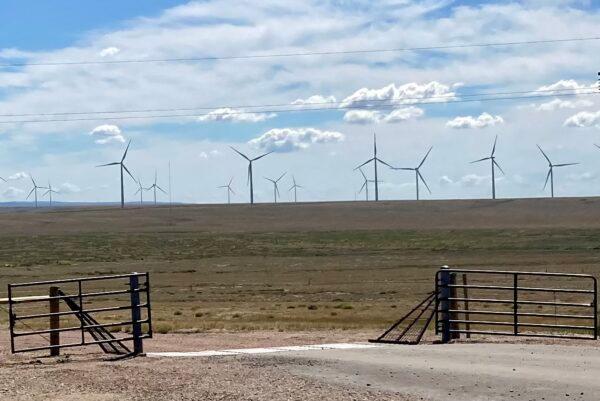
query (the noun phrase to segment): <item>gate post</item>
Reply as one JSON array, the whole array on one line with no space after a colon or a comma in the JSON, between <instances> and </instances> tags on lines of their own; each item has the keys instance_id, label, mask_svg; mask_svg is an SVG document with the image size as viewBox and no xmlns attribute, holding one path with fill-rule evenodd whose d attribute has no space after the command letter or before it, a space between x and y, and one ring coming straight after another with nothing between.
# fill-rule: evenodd
<instances>
[{"instance_id":1,"label":"gate post","mask_svg":"<svg viewBox=\"0 0 600 401\"><path fill-rule=\"evenodd\" d=\"M136 272L130 276L129 285L130 289L131 309L132 332L133 336L134 354L138 355L143 353L143 349L142 330L140 321L141 319L141 314L139 290L139 278Z\"/></svg>"},{"instance_id":2,"label":"gate post","mask_svg":"<svg viewBox=\"0 0 600 401\"><path fill-rule=\"evenodd\" d=\"M448 298L450 297L450 288L448 287L451 282L451 274L448 270L448 266L444 266L440 271L439 277L440 306L441 317L442 325L442 343L448 343L452 338L450 326L450 315L449 311L450 307L450 302Z\"/></svg>"},{"instance_id":3,"label":"gate post","mask_svg":"<svg viewBox=\"0 0 600 401\"><path fill-rule=\"evenodd\" d=\"M49 303L50 323L49 325L51 330L58 330L60 327L60 315L52 315L60 312L60 300L56 298L59 296L59 287L51 286L49 289ZM50 346L53 346L50 349L50 356L59 356L60 352L60 332L56 331L50 333Z\"/></svg>"}]
</instances>

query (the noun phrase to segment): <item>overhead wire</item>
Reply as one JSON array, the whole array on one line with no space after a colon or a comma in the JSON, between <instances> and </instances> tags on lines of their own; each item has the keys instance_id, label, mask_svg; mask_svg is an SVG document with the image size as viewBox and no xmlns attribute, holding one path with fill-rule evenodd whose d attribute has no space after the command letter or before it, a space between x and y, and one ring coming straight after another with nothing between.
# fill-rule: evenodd
<instances>
[{"instance_id":1,"label":"overhead wire","mask_svg":"<svg viewBox=\"0 0 600 401\"><path fill-rule=\"evenodd\" d=\"M368 105L370 104L333 107L307 107L303 106L289 109L275 109L254 111L251 113L258 114L283 113L298 112L342 111L347 110L372 110L393 109L402 106L427 105L441 105L457 103L482 102L505 100L514 100L558 97L598 95L597 91L590 89L590 91L571 93L548 94L521 96L511 96L493 97L469 99L457 99L440 102L433 98L434 101L418 101L403 103L401 101L388 104ZM66 122L95 121L118 120L155 119L196 117L197 118L212 115L209 113L194 113L192 114L172 114L146 115L98 117L65 118L47 119L13 120L0 120L0 124L22 124L33 123ZM233 115L246 114L249 112L240 110L228 112L227 115ZM420 100L430 100L427 97Z\"/></svg>"},{"instance_id":2,"label":"overhead wire","mask_svg":"<svg viewBox=\"0 0 600 401\"><path fill-rule=\"evenodd\" d=\"M0 67L23 67L56 66L95 65L147 63L192 62L230 60L237 60L271 58L301 57L310 56L323 56L365 54L419 51L424 51L447 50L469 48L495 47L529 45L536 45L554 43L579 42L600 40L599 36L594 37L562 38L521 41L497 42L466 44L425 46L417 47L406 47L374 49L338 50L316 51L281 53L236 55L212 56L177 58L149 59L98 60L86 60L43 62L1 63Z\"/></svg>"}]
</instances>

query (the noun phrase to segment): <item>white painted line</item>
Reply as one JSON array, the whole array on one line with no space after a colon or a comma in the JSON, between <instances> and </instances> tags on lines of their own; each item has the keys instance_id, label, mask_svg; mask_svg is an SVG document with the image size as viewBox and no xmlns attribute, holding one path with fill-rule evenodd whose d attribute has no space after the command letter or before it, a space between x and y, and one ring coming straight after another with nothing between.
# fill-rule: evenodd
<instances>
[{"instance_id":1,"label":"white painted line","mask_svg":"<svg viewBox=\"0 0 600 401\"><path fill-rule=\"evenodd\" d=\"M363 349L380 347L381 345L370 344L366 343L336 343L334 344L302 345L303 346L288 346L261 348L233 349L225 350L212 350L192 352L152 352L146 353L146 357L199 357L220 356L243 355L263 354L281 352L294 352L314 350L352 349Z\"/></svg>"}]
</instances>

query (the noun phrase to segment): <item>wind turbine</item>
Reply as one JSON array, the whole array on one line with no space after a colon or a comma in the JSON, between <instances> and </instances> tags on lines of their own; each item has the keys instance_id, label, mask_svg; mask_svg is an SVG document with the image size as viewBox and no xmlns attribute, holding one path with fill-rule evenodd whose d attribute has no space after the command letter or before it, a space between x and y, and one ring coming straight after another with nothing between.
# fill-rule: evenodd
<instances>
[{"instance_id":1,"label":"wind turbine","mask_svg":"<svg viewBox=\"0 0 600 401\"><path fill-rule=\"evenodd\" d=\"M303 188L302 186L297 184L295 180L295 178L293 175L293 185L290 187L289 191L294 190L294 202L297 203L297 189L299 188Z\"/></svg>"},{"instance_id":2,"label":"wind turbine","mask_svg":"<svg viewBox=\"0 0 600 401\"><path fill-rule=\"evenodd\" d=\"M157 172L155 169L155 178L154 183L149 187L144 189L147 190L153 190L154 200L154 204L156 207L157 202L156 191L157 189L164 193L165 194L167 194L167 192L157 185Z\"/></svg>"},{"instance_id":3,"label":"wind turbine","mask_svg":"<svg viewBox=\"0 0 600 401\"><path fill-rule=\"evenodd\" d=\"M30 178L33 184L33 187L28 195L26 199L30 199L29 198L33 192L34 194L35 204L35 208L39 207L38 206L38 199L37 190L40 189L47 189L46 187L42 187L38 186L37 185L34 179L30 173Z\"/></svg>"},{"instance_id":4,"label":"wind turbine","mask_svg":"<svg viewBox=\"0 0 600 401\"><path fill-rule=\"evenodd\" d=\"M378 162L388 166L388 167L392 167L387 163L378 158L377 154L376 135L374 132L374 149L373 158L370 159L366 161L354 169L356 170L365 165L371 162L373 162L374 166L374 170L375 180L374 178L375 186L375 201L379 201L378 186L378 167L377 169Z\"/></svg>"},{"instance_id":5,"label":"wind turbine","mask_svg":"<svg viewBox=\"0 0 600 401\"><path fill-rule=\"evenodd\" d=\"M51 208L53 200L52 199L52 194L55 193L59 193L53 189L49 180L47 190L42 196L50 195L49 196L49 205Z\"/></svg>"},{"instance_id":6,"label":"wind turbine","mask_svg":"<svg viewBox=\"0 0 600 401\"><path fill-rule=\"evenodd\" d=\"M430 147L426 154L418 166L414 168L398 168L392 167L393 170L402 170L413 171L415 172L416 192L416 200L419 200L419 181L422 181L423 183L431 195L431 191L423 176L421 175L420 170L427 158L431 151L433 147Z\"/></svg>"},{"instance_id":7,"label":"wind turbine","mask_svg":"<svg viewBox=\"0 0 600 401\"><path fill-rule=\"evenodd\" d=\"M359 168L359 170L364 180L364 182L359 191L358 192L359 195L363 190L364 188L366 195L366 201L369 201L369 192L368 183L372 181L370 179L369 181L362 168Z\"/></svg>"},{"instance_id":8,"label":"wind turbine","mask_svg":"<svg viewBox=\"0 0 600 401\"><path fill-rule=\"evenodd\" d=\"M286 172L284 172L280 177L275 180L274 180L270 178L264 177L267 180L273 183L274 187L274 203L277 203L277 197L280 196L278 187L278 183L286 174Z\"/></svg>"},{"instance_id":9,"label":"wind turbine","mask_svg":"<svg viewBox=\"0 0 600 401\"><path fill-rule=\"evenodd\" d=\"M268 152L252 159L248 158L247 156L236 149L232 147L230 148L233 150L249 162L248 169L248 182L250 186L250 203L252 204L254 203L253 186L253 172L252 168L253 166L253 162L258 160L268 155L269 154L273 153L273 151Z\"/></svg>"},{"instance_id":10,"label":"wind turbine","mask_svg":"<svg viewBox=\"0 0 600 401\"><path fill-rule=\"evenodd\" d=\"M230 198L232 193L235 194L235 193L231 187L231 184L233 180L233 177L231 177L231 178L227 185L223 185L216 188L227 188L227 203L230 204Z\"/></svg>"},{"instance_id":11,"label":"wind turbine","mask_svg":"<svg viewBox=\"0 0 600 401\"><path fill-rule=\"evenodd\" d=\"M500 165L496 162L495 157L496 144L497 142L498 136L496 136L495 139L491 154L489 157L487 157L471 162L472 163L476 163L481 162L486 160L490 160L492 173L492 198L496 200L495 178L495 167L496 167L503 173L501 174L505 174Z\"/></svg>"},{"instance_id":12,"label":"wind turbine","mask_svg":"<svg viewBox=\"0 0 600 401\"><path fill-rule=\"evenodd\" d=\"M143 206L143 192L144 190L148 190L150 188L144 188L142 184L141 180L138 176L138 180L135 182L138 184L138 188L134 195L140 194L140 205Z\"/></svg>"},{"instance_id":13,"label":"wind turbine","mask_svg":"<svg viewBox=\"0 0 600 401\"><path fill-rule=\"evenodd\" d=\"M0 177L0 180L4 182L7 182L6 179L5 179L2 177Z\"/></svg>"},{"instance_id":14,"label":"wind turbine","mask_svg":"<svg viewBox=\"0 0 600 401\"><path fill-rule=\"evenodd\" d=\"M102 167L116 165L120 165L120 173L121 195L121 208L124 208L124 182L123 175L124 177L123 171L126 171L129 176L136 182L138 182L127 168L124 163L129 148L132 140L130 140L120 161L118 162L114 162L96 166L97 167Z\"/></svg>"},{"instance_id":15,"label":"wind turbine","mask_svg":"<svg viewBox=\"0 0 600 401\"><path fill-rule=\"evenodd\" d=\"M554 198L554 176L553 169L556 167L560 167L576 165L580 164L578 163L572 163L554 164L551 162L549 158L539 145L537 145L538 148L544 157L548 162L549 166L549 170L545 180L544 189L546 188L548 181L550 178L551 186L551 197Z\"/></svg>"}]
</instances>

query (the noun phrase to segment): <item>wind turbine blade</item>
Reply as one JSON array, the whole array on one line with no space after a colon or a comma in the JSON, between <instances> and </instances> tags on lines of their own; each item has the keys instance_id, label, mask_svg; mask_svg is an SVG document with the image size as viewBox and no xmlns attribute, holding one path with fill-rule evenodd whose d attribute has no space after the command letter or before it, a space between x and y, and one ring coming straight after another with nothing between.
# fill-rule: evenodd
<instances>
[{"instance_id":1,"label":"wind turbine blade","mask_svg":"<svg viewBox=\"0 0 600 401\"><path fill-rule=\"evenodd\" d=\"M552 169L549 169L543 188L544 189L546 188L548 181L552 172Z\"/></svg>"},{"instance_id":2,"label":"wind turbine blade","mask_svg":"<svg viewBox=\"0 0 600 401\"><path fill-rule=\"evenodd\" d=\"M35 190L36 189L35 187L33 188L32 189L26 198L27 201L31 195Z\"/></svg>"},{"instance_id":3,"label":"wind turbine blade","mask_svg":"<svg viewBox=\"0 0 600 401\"><path fill-rule=\"evenodd\" d=\"M358 193L360 194L365 188L368 182L366 180L361 187Z\"/></svg>"},{"instance_id":4,"label":"wind turbine blade","mask_svg":"<svg viewBox=\"0 0 600 401\"><path fill-rule=\"evenodd\" d=\"M600 145L596 144L594 144L596 147L600 149Z\"/></svg>"},{"instance_id":5,"label":"wind turbine blade","mask_svg":"<svg viewBox=\"0 0 600 401\"><path fill-rule=\"evenodd\" d=\"M229 147L233 150L248 161L251 161L248 157L233 147L231 146Z\"/></svg>"},{"instance_id":6,"label":"wind turbine blade","mask_svg":"<svg viewBox=\"0 0 600 401\"><path fill-rule=\"evenodd\" d=\"M157 171L155 168L155 176L154 185L158 184L157 183Z\"/></svg>"},{"instance_id":7,"label":"wind turbine blade","mask_svg":"<svg viewBox=\"0 0 600 401\"><path fill-rule=\"evenodd\" d=\"M496 167L501 171L504 176L505 174L505 173L499 164L494 160L493 162Z\"/></svg>"},{"instance_id":8,"label":"wind turbine blade","mask_svg":"<svg viewBox=\"0 0 600 401\"><path fill-rule=\"evenodd\" d=\"M415 170L417 171L417 174L423 183L426 187L429 193L431 194L431 191L427 183L424 178L421 174L419 170Z\"/></svg>"},{"instance_id":9,"label":"wind turbine blade","mask_svg":"<svg viewBox=\"0 0 600 401\"><path fill-rule=\"evenodd\" d=\"M48 193L53 192L55 191L53 191L48 190L42 194L42 196L46 196Z\"/></svg>"},{"instance_id":10,"label":"wind turbine blade","mask_svg":"<svg viewBox=\"0 0 600 401\"><path fill-rule=\"evenodd\" d=\"M378 161L383 164L391 168L392 168L392 166L386 162L378 158L375 158L376 161Z\"/></svg>"},{"instance_id":11,"label":"wind turbine blade","mask_svg":"<svg viewBox=\"0 0 600 401\"><path fill-rule=\"evenodd\" d=\"M287 172L284 172L276 181L278 182L280 180L285 176Z\"/></svg>"},{"instance_id":12,"label":"wind turbine blade","mask_svg":"<svg viewBox=\"0 0 600 401\"><path fill-rule=\"evenodd\" d=\"M131 143L131 139L130 139L123 155L122 159L121 160L121 164L124 161L127 155L128 151L129 148Z\"/></svg>"},{"instance_id":13,"label":"wind turbine blade","mask_svg":"<svg viewBox=\"0 0 600 401\"><path fill-rule=\"evenodd\" d=\"M279 189L277 183L275 183L275 189L277 193L277 194L280 198L280 194Z\"/></svg>"},{"instance_id":14,"label":"wind turbine blade","mask_svg":"<svg viewBox=\"0 0 600 401\"><path fill-rule=\"evenodd\" d=\"M133 194L136 195L140 192L141 188L140 188Z\"/></svg>"},{"instance_id":15,"label":"wind turbine blade","mask_svg":"<svg viewBox=\"0 0 600 401\"><path fill-rule=\"evenodd\" d=\"M427 158L433 148L433 146L431 146L426 154L419 165L418 166L417 168L419 168L423 165Z\"/></svg>"},{"instance_id":16,"label":"wind turbine blade","mask_svg":"<svg viewBox=\"0 0 600 401\"><path fill-rule=\"evenodd\" d=\"M375 131L373 135L374 141L374 155L376 159L377 151L376 138L376 134Z\"/></svg>"},{"instance_id":17,"label":"wind turbine blade","mask_svg":"<svg viewBox=\"0 0 600 401\"><path fill-rule=\"evenodd\" d=\"M166 194L168 193L159 186L157 184L156 187L158 189L165 194Z\"/></svg>"},{"instance_id":18,"label":"wind turbine blade","mask_svg":"<svg viewBox=\"0 0 600 401\"><path fill-rule=\"evenodd\" d=\"M30 173L30 178L34 186L37 186L34 180L32 175Z\"/></svg>"},{"instance_id":19,"label":"wind turbine blade","mask_svg":"<svg viewBox=\"0 0 600 401\"><path fill-rule=\"evenodd\" d=\"M119 162L112 162L114 163L110 163L101 165L97 165L96 167L102 167L107 166L118 165L121 163Z\"/></svg>"},{"instance_id":20,"label":"wind turbine blade","mask_svg":"<svg viewBox=\"0 0 600 401\"><path fill-rule=\"evenodd\" d=\"M228 186L230 186L234 178L233 176L232 176L228 184Z\"/></svg>"},{"instance_id":21,"label":"wind turbine blade","mask_svg":"<svg viewBox=\"0 0 600 401\"><path fill-rule=\"evenodd\" d=\"M491 159L491 157L488 157L484 158L470 162L471 164L475 163L480 162Z\"/></svg>"},{"instance_id":22,"label":"wind turbine blade","mask_svg":"<svg viewBox=\"0 0 600 401\"><path fill-rule=\"evenodd\" d=\"M276 184L276 181L272 179L266 177L262 177L265 179L273 183L274 184Z\"/></svg>"},{"instance_id":23,"label":"wind turbine blade","mask_svg":"<svg viewBox=\"0 0 600 401\"><path fill-rule=\"evenodd\" d=\"M133 181L137 183L137 181L132 174L124 164L122 165L124 169L129 175L133 180Z\"/></svg>"},{"instance_id":24,"label":"wind turbine blade","mask_svg":"<svg viewBox=\"0 0 600 401\"><path fill-rule=\"evenodd\" d=\"M250 183L251 173L251 161L248 167L247 182L247 187Z\"/></svg>"},{"instance_id":25,"label":"wind turbine blade","mask_svg":"<svg viewBox=\"0 0 600 401\"><path fill-rule=\"evenodd\" d=\"M231 193L236 194L234 190L229 187L228 189Z\"/></svg>"},{"instance_id":26,"label":"wind turbine blade","mask_svg":"<svg viewBox=\"0 0 600 401\"><path fill-rule=\"evenodd\" d=\"M408 168L396 167L392 167L393 170L408 170L413 171L417 169L415 168Z\"/></svg>"},{"instance_id":27,"label":"wind turbine blade","mask_svg":"<svg viewBox=\"0 0 600 401\"><path fill-rule=\"evenodd\" d=\"M366 182L367 178L364 172L360 167L359 170L363 177Z\"/></svg>"},{"instance_id":28,"label":"wind turbine blade","mask_svg":"<svg viewBox=\"0 0 600 401\"><path fill-rule=\"evenodd\" d=\"M4 181L2 182L7 182L6 179L5 179L2 177L0 177L0 180Z\"/></svg>"},{"instance_id":29,"label":"wind turbine blade","mask_svg":"<svg viewBox=\"0 0 600 401\"><path fill-rule=\"evenodd\" d=\"M353 170L355 170L359 169L369 163L375 160L375 158L372 158L370 159L358 166Z\"/></svg>"},{"instance_id":30,"label":"wind turbine blade","mask_svg":"<svg viewBox=\"0 0 600 401\"><path fill-rule=\"evenodd\" d=\"M264 154L254 158L254 159L251 160L254 161L255 161L264 157L274 152L275 151L270 151Z\"/></svg>"},{"instance_id":31,"label":"wind turbine blade","mask_svg":"<svg viewBox=\"0 0 600 401\"><path fill-rule=\"evenodd\" d=\"M498 136L496 135L494 142L492 151L491 156L494 156L496 148L496 147Z\"/></svg>"},{"instance_id":32,"label":"wind turbine blade","mask_svg":"<svg viewBox=\"0 0 600 401\"><path fill-rule=\"evenodd\" d=\"M564 163L562 164L558 164L552 166L554 167L560 167L576 165L581 164L579 163Z\"/></svg>"},{"instance_id":33,"label":"wind turbine blade","mask_svg":"<svg viewBox=\"0 0 600 401\"><path fill-rule=\"evenodd\" d=\"M547 160L549 164L553 164L552 163L549 158L542 149L539 145L536 145L540 151L543 155L546 160Z\"/></svg>"}]
</instances>

